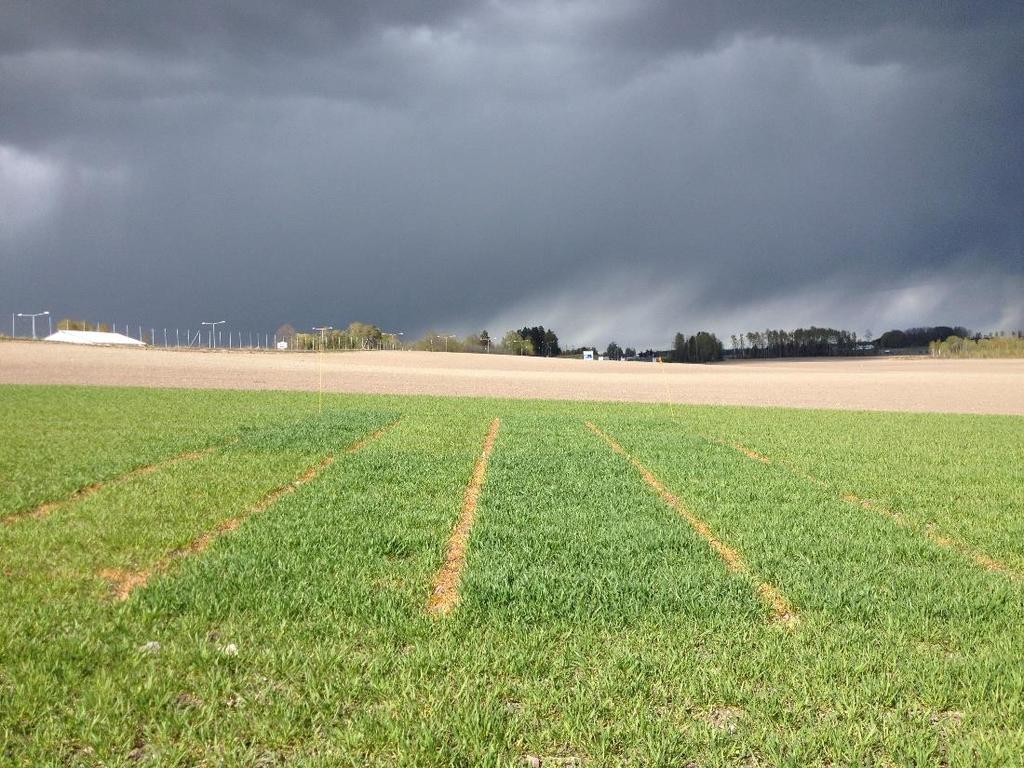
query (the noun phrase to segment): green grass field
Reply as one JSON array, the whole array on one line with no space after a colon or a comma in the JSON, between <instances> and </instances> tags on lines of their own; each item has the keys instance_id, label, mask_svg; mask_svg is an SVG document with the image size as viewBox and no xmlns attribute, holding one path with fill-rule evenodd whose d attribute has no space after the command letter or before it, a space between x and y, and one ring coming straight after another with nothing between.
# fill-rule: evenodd
<instances>
[{"instance_id":1,"label":"green grass field","mask_svg":"<svg viewBox=\"0 0 1024 768\"><path fill-rule=\"evenodd\" d=\"M1024 418L356 396L317 397L300 393L131 390L3 386L0 390L0 765L381 765L743 765L1021 765L1024 745ZM501 423L478 498L454 609L439 617L426 610L493 419ZM794 614L782 622L759 585L775 588Z\"/></svg>"}]
</instances>

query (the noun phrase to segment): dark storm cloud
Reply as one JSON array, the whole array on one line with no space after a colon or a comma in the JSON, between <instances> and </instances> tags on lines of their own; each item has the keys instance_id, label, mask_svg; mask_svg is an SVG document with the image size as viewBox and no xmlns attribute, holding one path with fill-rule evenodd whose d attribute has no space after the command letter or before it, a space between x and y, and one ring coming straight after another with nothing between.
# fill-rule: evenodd
<instances>
[{"instance_id":1,"label":"dark storm cloud","mask_svg":"<svg viewBox=\"0 0 1024 768\"><path fill-rule=\"evenodd\" d=\"M6 52L28 52L39 48L62 47L109 50L134 50L145 54L210 52L214 55L262 56L290 52L328 50L384 27L414 25L433 26L446 23L455 15L472 7L470 0L407 0L387 3L368 0L341 3L293 1L246 0L217 4L196 0L133 2L124 0L90 3L70 1L45 3L19 2L8 4L0 44Z\"/></svg>"},{"instance_id":2,"label":"dark storm cloud","mask_svg":"<svg viewBox=\"0 0 1024 768\"><path fill-rule=\"evenodd\" d=\"M815 322L876 329L897 323L959 322L984 328L1024 326L1024 183L1022 12L1019 3L723 3L666 1L646 3L235 3L7 3L0 13L0 306L18 310L39 304L91 319L186 325L213 311L250 327L361 319L409 332L549 323L572 339L658 345L677 328L711 327L726 334L748 327Z\"/></svg>"},{"instance_id":3,"label":"dark storm cloud","mask_svg":"<svg viewBox=\"0 0 1024 768\"><path fill-rule=\"evenodd\" d=\"M764 3L757 0L736 0L727 4L710 0L655 0L644 5L643 11L610 18L605 30L608 38L643 51L677 49L699 50L722 44L737 34L760 36L793 37L830 42L898 30L904 39L920 34L950 34L957 36L1021 23L1019 5L1012 2L977 3L973 2L823 2L816 0ZM888 52L901 59L914 51L895 43Z\"/></svg>"}]
</instances>

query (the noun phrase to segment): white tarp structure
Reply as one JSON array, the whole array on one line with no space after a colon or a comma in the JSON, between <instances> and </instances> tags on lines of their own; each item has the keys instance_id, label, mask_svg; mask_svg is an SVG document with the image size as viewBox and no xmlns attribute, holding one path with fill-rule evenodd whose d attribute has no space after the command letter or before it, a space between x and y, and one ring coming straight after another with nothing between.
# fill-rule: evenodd
<instances>
[{"instance_id":1,"label":"white tarp structure","mask_svg":"<svg viewBox=\"0 0 1024 768\"><path fill-rule=\"evenodd\" d=\"M70 330L60 330L46 337L44 341L51 341L91 345L115 345L146 346L143 342L119 333Z\"/></svg>"}]
</instances>

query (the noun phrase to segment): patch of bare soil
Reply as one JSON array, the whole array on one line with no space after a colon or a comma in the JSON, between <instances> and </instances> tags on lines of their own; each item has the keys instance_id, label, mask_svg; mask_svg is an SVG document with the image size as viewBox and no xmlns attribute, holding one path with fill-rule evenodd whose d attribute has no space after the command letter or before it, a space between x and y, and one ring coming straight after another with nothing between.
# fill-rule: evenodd
<instances>
[{"instance_id":1,"label":"patch of bare soil","mask_svg":"<svg viewBox=\"0 0 1024 768\"><path fill-rule=\"evenodd\" d=\"M713 708L703 719L710 725L716 729L730 733L735 732L738 722L744 717L745 712L742 708L731 706Z\"/></svg>"},{"instance_id":2,"label":"patch of bare soil","mask_svg":"<svg viewBox=\"0 0 1024 768\"><path fill-rule=\"evenodd\" d=\"M958 412L1024 415L1024 360L939 360L928 358L859 358L773 361L745 361L705 365L681 365L634 362L603 362L480 354L383 351L326 353L322 358L325 390L336 392L445 395L551 399L747 405L870 410ZM234 389L318 390L318 356L308 352L142 349L80 346L50 342L0 341L0 383L73 384Z\"/></svg>"},{"instance_id":3,"label":"patch of bare soil","mask_svg":"<svg viewBox=\"0 0 1024 768\"><path fill-rule=\"evenodd\" d=\"M576 756L546 756L530 755L525 758L525 765L531 768L552 768L556 766L559 768L575 768L584 765L583 758Z\"/></svg>"}]
</instances>

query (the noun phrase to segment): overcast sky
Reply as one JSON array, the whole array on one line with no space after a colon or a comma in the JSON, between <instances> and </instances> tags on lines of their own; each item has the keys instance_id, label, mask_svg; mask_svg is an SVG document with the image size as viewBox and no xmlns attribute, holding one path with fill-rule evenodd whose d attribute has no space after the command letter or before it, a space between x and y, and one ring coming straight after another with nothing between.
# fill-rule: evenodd
<instances>
[{"instance_id":1,"label":"overcast sky","mask_svg":"<svg viewBox=\"0 0 1024 768\"><path fill-rule=\"evenodd\" d=\"M675 331L713 330L724 336L751 328L827 324L863 331L942 322L982 329L1024 328L1024 3L1013 2L613 2L382 2L189 2L0 0L0 311L52 311L95 321L183 327L225 317L236 330L363 320L412 335L431 329L461 333L542 324L556 328L564 342L665 346Z\"/></svg>"}]
</instances>

